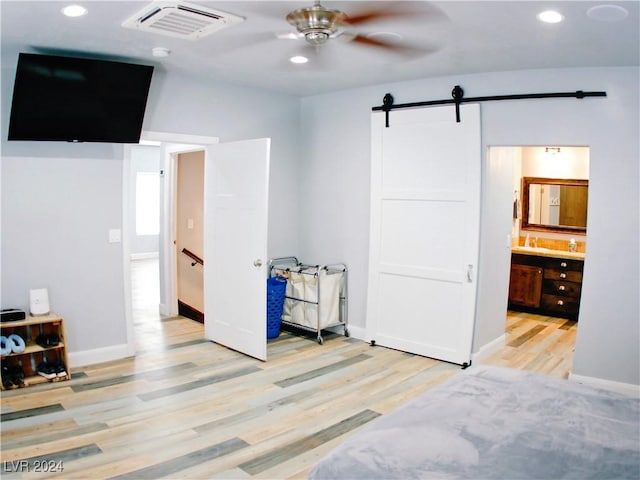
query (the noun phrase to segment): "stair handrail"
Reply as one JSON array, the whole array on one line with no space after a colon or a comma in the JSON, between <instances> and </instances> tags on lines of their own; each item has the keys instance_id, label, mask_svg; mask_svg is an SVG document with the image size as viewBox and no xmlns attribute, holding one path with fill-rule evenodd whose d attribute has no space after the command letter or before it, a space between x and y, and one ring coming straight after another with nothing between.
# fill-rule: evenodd
<instances>
[{"instance_id":1,"label":"stair handrail","mask_svg":"<svg viewBox=\"0 0 640 480\"><path fill-rule=\"evenodd\" d=\"M182 248L182 253L183 253L192 259L193 261L191 264L192 267L196 265L197 264L204 265L204 260L200 257L191 251L186 248Z\"/></svg>"}]
</instances>

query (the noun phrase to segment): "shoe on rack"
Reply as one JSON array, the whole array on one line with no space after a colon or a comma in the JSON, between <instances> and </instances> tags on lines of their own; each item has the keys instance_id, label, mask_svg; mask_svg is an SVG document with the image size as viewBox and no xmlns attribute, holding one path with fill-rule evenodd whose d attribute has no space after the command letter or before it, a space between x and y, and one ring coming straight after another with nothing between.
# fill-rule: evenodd
<instances>
[{"instance_id":1,"label":"shoe on rack","mask_svg":"<svg viewBox=\"0 0 640 480\"><path fill-rule=\"evenodd\" d=\"M37 370L38 375L40 375L50 380L56 378L57 375L55 369L52 365L45 361L43 361L38 365Z\"/></svg>"},{"instance_id":2,"label":"shoe on rack","mask_svg":"<svg viewBox=\"0 0 640 480\"><path fill-rule=\"evenodd\" d=\"M60 340L58 335L54 333L49 334L41 334L36 337L35 342L40 346L44 348L49 348L54 347L58 345Z\"/></svg>"},{"instance_id":3,"label":"shoe on rack","mask_svg":"<svg viewBox=\"0 0 640 480\"><path fill-rule=\"evenodd\" d=\"M6 389L11 388L15 385L14 384L11 377L10 371L8 366L4 365L2 365L1 370L1 375L3 387Z\"/></svg>"},{"instance_id":4,"label":"shoe on rack","mask_svg":"<svg viewBox=\"0 0 640 480\"><path fill-rule=\"evenodd\" d=\"M25 387L26 385L24 380L25 374L23 368L19 365L15 365L9 368L11 375L11 380L14 385L18 387Z\"/></svg>"},{"instance_id":5,"label":"shoe on rack","mask_svg":"<svg viewBox=\"0 0 640 480\"><path fill-rule=\"evenodd\" d=\"M52 364L52 367L55 371L57 377L60 378L65 377L68 375L64 364L62 361L57 361Z\"/></svg>"}]
</instances>

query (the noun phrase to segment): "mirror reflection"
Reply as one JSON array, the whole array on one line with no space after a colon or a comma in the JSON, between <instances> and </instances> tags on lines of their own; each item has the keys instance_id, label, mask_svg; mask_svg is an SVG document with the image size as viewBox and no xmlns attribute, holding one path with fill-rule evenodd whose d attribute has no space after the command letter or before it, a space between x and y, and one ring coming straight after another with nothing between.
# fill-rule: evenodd
<instances>
[{"instance_id":1,"label":"mirror reflection","mask_svg":"<svg viewBox=\"0 0 640 480\"><path fill-rule=\"evenodd\" d=\"M523 228L537 229L547 229L557 231L586 232L587 209L588 199L588 180L570 180L532 177L523 177Z\"/></svg>"}]
</instances>

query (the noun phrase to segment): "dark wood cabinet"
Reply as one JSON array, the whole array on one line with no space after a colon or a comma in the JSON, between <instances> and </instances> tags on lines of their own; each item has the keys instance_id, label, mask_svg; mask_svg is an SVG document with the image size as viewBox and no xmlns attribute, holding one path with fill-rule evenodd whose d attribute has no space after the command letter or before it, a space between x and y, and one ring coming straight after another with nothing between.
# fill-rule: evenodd
<instances>
[{"instance_id":1,"label":"dark wood cabinet","mask_svg":"<svg viewBox=\"0 0 640 480\"><path fill-rule=\"evenodd\" d=\"M577 320L579 311L583 268L584 262L581 260L512 253L509 295L509 309L524 311Z\"/></svg>"},{"instance_id":2,"label":"dark wood cabinet","mask_svg":"<svg viewBox=\"0 0 640 480\"><path fill-rule=\"evenodd\" d=\"M509 288L509 300L510 304L536 308L540 306L543 278L543 272L542 267L516 264L512 264Z\"/></svg>"}]
</instances>

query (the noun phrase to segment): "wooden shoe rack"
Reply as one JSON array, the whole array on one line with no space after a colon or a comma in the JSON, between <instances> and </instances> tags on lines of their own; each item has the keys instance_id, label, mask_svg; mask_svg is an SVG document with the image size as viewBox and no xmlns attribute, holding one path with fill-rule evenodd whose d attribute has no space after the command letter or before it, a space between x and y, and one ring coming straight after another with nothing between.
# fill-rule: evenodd
<instances>
[{"instance_id":1,"label":"wooden shoe rack","mask_svg":"<svg viewBox=\"0 0 640 480\"><path fill-rule=\"evenodd\" d=\"M20 353L12 353L1 356L2 365L15 366L21 366L25 374L24 387L48 382L69 380L71 375L68 365L68 361L65 340L64 322L63 318L53 313L40 316L28 316L25 320L5 322L0 323L1 335L7 337L12 334L18 334L25 342L25 350ZM58 376L52 379L45 378L37 373L38 365L45 360L51 363L59 361L65 365L66 376ZM35 342L38 335L57 335L58 339L57 345L44 347ZM5 389L4 384L1 389Z\"/></svg>"}]
</instances>

